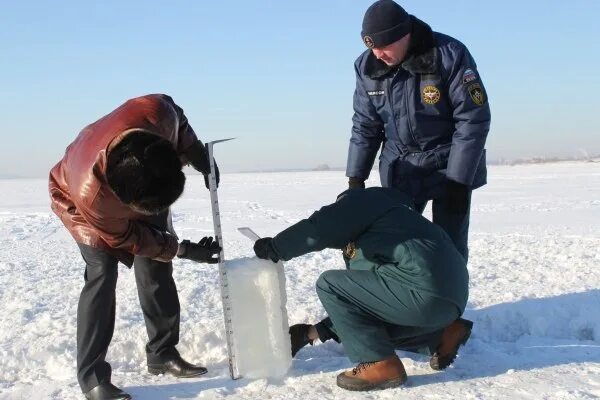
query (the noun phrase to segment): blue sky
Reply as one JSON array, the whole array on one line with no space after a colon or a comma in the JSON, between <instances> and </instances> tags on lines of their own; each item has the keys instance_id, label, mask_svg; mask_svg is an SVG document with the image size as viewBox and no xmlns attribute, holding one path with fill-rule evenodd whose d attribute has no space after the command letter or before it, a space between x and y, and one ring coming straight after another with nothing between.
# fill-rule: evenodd
<instances>
[{"instance_id":1,"label":"blue sky","mask_svg":"<svg viewBox=\"0 0 600 400\"><path fill-rule=\"evenodd\" d=\"M344 166L351 123L354 82L353 61L364 49L359 33L363 14L372 1L355 0L301 1L68 1L56 2L23 0L3 3L0 15L0 136L0 175L45 176L81 128L118 106L129 97L158 92L169 93L185 111L201 140L237 136L238 140L218 148L217 157L224 171L312 167L325 162L332 166ZM489 95L493 118L487 147L491 159L557 154L600 153L600 71L600 24L596 21L600 11L599 1L410 1L399 3L438 31L454 36L467 45L476 60Z\"/></svg>"}]
</instances>

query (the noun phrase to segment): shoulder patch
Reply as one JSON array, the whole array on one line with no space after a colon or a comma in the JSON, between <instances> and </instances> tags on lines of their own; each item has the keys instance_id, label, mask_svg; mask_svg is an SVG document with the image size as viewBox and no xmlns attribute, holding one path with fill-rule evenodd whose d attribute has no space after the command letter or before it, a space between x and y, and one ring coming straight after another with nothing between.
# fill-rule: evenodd
<instances>
[{"instance_id":1,"label":"shoulder patch","mask_svg":"<svg viewBox=\"0 0 600 400\"><path fill-rule=\"evenodd\" d=\"M468 88L469 93L472 99L475 104L480 106L484 104L486 100L486 96L484 91L480 84L478 83L473 83L475 84L471 84Z\"/></svg>"},{"instance_id":2,"label":"shoulder patch","mask_svg":"<svg viewBox=\"0 0 600 400\"><path fill-rule=\"evenodd\" d=\"M462 80L463 84L467 84L477 79L478 79L477 75L471 68L467 68L463 74Z\"/></svg>"}]
</instances>

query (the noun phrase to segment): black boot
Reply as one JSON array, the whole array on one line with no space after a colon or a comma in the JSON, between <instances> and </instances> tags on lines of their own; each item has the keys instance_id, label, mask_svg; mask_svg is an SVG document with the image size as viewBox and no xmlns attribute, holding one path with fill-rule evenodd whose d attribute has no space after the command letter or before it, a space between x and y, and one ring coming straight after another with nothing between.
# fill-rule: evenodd
<instances>
[{"instance_id":1,"label":"black boot","mask_svg":"<svg viewBox=\"0 0 600 400\"><path fill-rule=\"evenodd\" d=\"M308 338L308 334L309 330L312 325L306 324L295 324L289 328L289 332L291 340L292 357L294 357L297 352L308 344L313 344L313 341Z\"/></svg>"},{"instance_id":2,"label":"black boot","mask_svg":"<svg viewBox=\"0 0 600 400\"><path fill-rule=\"evenodd\" d=\"M131 396L115 386L108 382L109 383L102 383L91 390L85 394L86 399L91 400L130 400Z\"/></svg>"},{"instance_id":3,"label":"black boot","mask_svg":"<svg viewBox=\"0 0 600 400\"><path fill-rule=\"evenodd\" d=\"M207 374L207 369L201 366L191 364L182 359L180 355L171 353L172 354L165 355L163 359L157 362L152 363L148 362L148 372L154 375L167 374L167 373L179 378L189 378Z\"/></svg>"}]
</instances>

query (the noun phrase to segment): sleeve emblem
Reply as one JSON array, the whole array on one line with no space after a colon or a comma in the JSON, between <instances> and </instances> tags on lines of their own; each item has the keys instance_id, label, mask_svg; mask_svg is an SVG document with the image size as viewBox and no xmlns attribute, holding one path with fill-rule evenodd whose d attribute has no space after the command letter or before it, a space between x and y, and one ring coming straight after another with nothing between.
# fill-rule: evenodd
<instances>
[{"instance_id":1,"label":"sleeve emblem","mask_svg":"<svg viewBox=\"0 0 600 400\"><path fill-rule=\"evenodd\" d=\"M466 85L467 84L478 79L477 75L471 68L467 68L463 74L462 82Z\"/></svg>"},{"instance_id":2,"label":"sleeve emblem","mask_svg":"<svg viewBox=\"0 0 600 400\"><path fill-rule=\"evenodd\" d=\"M473 83L475 84L471 84L468 88L469 93L473 101L476 105L480 106L484 104L486 100L486 96L484 91L479 83Z\"/></svg>"}]
</instances>

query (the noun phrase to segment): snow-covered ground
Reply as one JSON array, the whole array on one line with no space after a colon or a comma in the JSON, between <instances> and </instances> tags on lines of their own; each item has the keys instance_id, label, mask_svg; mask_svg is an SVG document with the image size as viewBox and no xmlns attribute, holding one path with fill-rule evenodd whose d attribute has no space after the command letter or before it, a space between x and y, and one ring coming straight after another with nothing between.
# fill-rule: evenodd
<instances>
[{"instance_id":1,"label":"snow-covered ground","mask_svg":"<svg viewBox=\"0 0 600 400\"><path fill-rule=\"evenodd\" d=\"M177 260L174 267L182 308L181 353L190 360L205 364L210 372L203 378L188 380L150 376L145 371L145 329L137 298L133 272L121 266L117 294L117 317L115 333L107 358L113 365L113 382L129 391L137 399L335 399L597 399L600 395L600 163L564 163L490 168L489 185L474 194L470 248L471 295L466 317L475 320L474 333L452 368L440 373L430 370L427 358L400 353L409 375L406 387L370 393L349 393L335 386L336 374L352 366L339 344L328 342L299 352L288 375L280 380L229 380L217 271L216 267ZM83 281L83 262L72 239L49 210L45 180L0 180L0 387L0 399L82 399L75 377L76 305ZM303 173L224 174L219 192L227 259L252 255L250 242L235 231L238 226L250 226L263 236L273 235L332 200L346 187L343 172L307 172ZM307 255L286 263L289 323L318 320L324 313L313 288L320 271L344 266L336 250ZM185 196L174 206L174 224L181 238L198 239L213 232L208 196L200 176L190 176ZM368 184L378 184L374 175Z\"/></svg>"}]
</instances>

